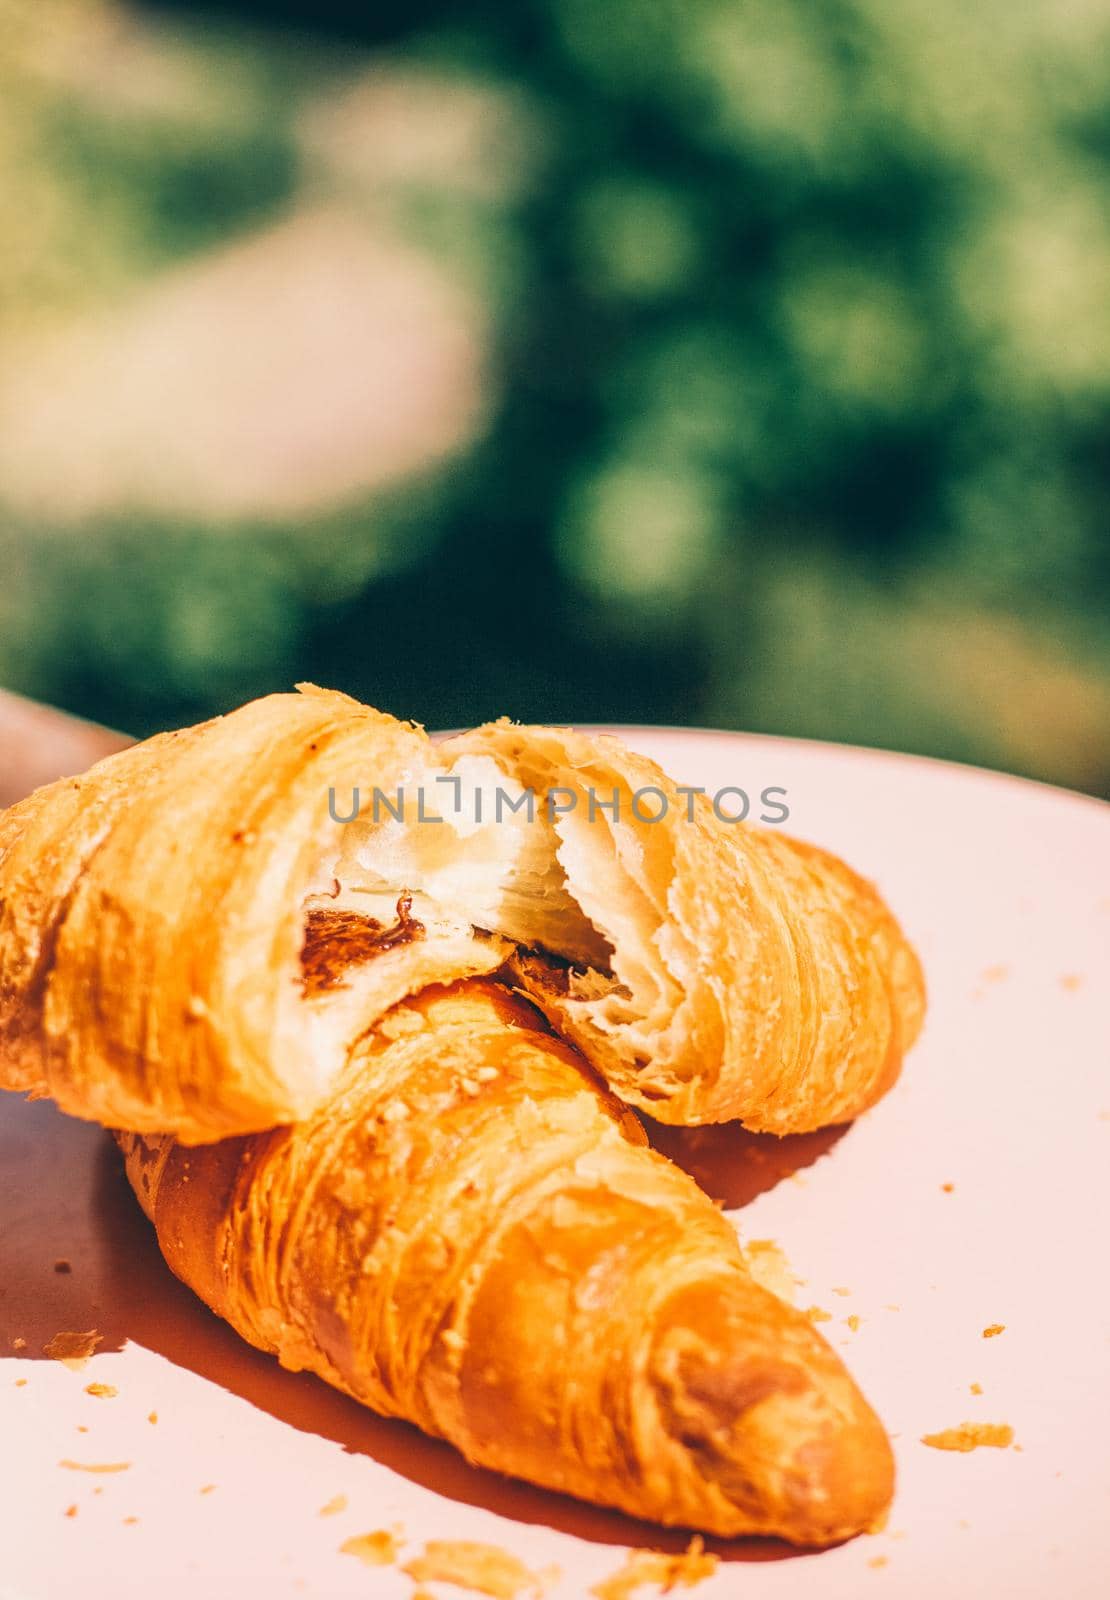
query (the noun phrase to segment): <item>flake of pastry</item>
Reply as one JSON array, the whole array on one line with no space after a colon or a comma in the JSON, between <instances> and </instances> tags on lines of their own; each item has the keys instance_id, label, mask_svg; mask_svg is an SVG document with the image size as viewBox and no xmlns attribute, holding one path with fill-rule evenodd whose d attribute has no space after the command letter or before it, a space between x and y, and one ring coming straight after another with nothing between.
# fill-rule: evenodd
<instances>
[{"instance_id":1,"label":"flake of pastry","mask_svg":"<svg viewBox=\"0 0 1110 1600\"><path fill-rule=\"evenodd\" d=\"M386 1530L377 1530L361 1535L355 1535L345 1540L339 1547L341 1553L354 1556L367 1566L384 1566L394 1564L397 1554L397 1541L394 1535Z\"/></svg>"},{"instance_id":2,"label":"flake of pastry","mask_svg":"<svg viewBox=\"0 0 1110 1600\"><path fill-rule=\"evenodd\" d=\"M439 1582L470 1590L471 1594L490 1595L495 1600L517 1600L518 1595L542 1594L541 1578L516 1557L496 1544L482 1544L472 1539L429 1539L421 1553L401 1567L401 1571L417 1582Z\"/></svg>"},{"instance_id":3,"label":"flake of pastry","mask_svg":"<svg viewBox=\"0 0 1110 1600\"><path fill-rule=\"evenodd\" d=\"M103 1337L96 1329L84 1332L72 1331L61 1331L53 1336L44 1347L44 1354L76 1371L83 1367L101 1342Z\"/></svg>"},{"instance_id":4,"label":"flake of pastry","mask_svg":"<svg viewBox=\"0 0 1110 1600\"><path fill-rule=\"evenodd\" d=\"M935 1449L965 1453L981 1447L1008 1448L1013 1442L1014 1436L1012 1427L1007 1424L964 1422L958 1426L922 1436L921 1442Z\"/></svg>"},{"instance_id":5,"label":"flake of pastry","mask_svg":"<svg viewBox=\"0 0 1110 1600\"><path fill-rule=\"evenodd\" d=\"M538 1595L542 1593L542 1579L515 1556L497 1545L473 1541L433 1540L427 1542L422 1553L404 1564L401 1570L418 1583L443 1582L498 1600L514 1600L523 1595Z\"/></svg>"},{"instance_id":6,"label":"flake of pastry","mask_svg":"<svg viewBox=\"0 0 1110 1600\"><path fill-rule=\"evenodd\" d=\"M703 1539L695 1537L685 1551L675 1556L648 1550L629 1551L624 1564L617 1572L592 1587L590 1593L598 1600L629 1600L639 1588L656 1585L664 1594L678 1588L693 1588L715 1572L719 1563L716 1555L705 1553Z\"/></svg>"},{"instance_id":7,"label":"flake of pastry","mask_svg":"<svg viewBox=\"0 0 1110 1600\"><path fill-rule=\"evenodd\" d=\"M992 1323L982 1330L982 1337L985 1339L995 1337L999 1335L1005 1331L1005 1325L998 1323Z\"/></svg>"},{"instance_id":8,"label":"flake of pastry","mask_svg":"<svg viewBox=\"0 0 1110 1600\"><path fill-rule=\"evenodd\" d=\"M84 1392L96 1398L113 1398L117 1396L118 1390L115 1386L108 1384L95 1382L87 1385Z\"/></svg>"}]
</instances>

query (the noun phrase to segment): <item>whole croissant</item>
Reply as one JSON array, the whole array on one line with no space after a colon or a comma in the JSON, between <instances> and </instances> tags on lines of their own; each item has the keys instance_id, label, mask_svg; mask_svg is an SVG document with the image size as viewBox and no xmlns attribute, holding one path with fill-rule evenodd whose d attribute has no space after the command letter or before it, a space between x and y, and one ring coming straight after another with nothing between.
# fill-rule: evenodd
<instances>
[{"instance_id":1,"label":"whole croissant","mask_svg":"<svg viewBox=\"0 0 1110 1600\"><path fill-rule=\"evenodd\" d=\"M889 1086L921 1023L923 992L918 961L877 892L833 857L764 829L722 822L703 795L686 796L656 767L611 738L496 723L436 747L423 732L339 695L306 687L302 694L269 696L213 722L151 739L0 814L0 1086L51 1095L70 1113L138 1131L167 1131L190 1143L269 1128L308 1116L329 1092L354 1040L393 1004L427 984L506 969L624 1100L669 1123L742 1119L749 1128L787 1133L853 1117ZM659 822L643 820L660 802L631 803L645 787L668 802Z\"/></svg>"},{"instance_id":2,"label":"whole croissant","mask_svg":"<svg viewBox=\"0 0 1110 1600\"><path fill-rule=\"evenodd\" d=\"M121 1133L128 1172L173 1270L247 1339L294 1369L308 1368L383 1414L401 1417L453 1443L474 1463L657 1521L724 1535L771 1533L802 1544L827 1544L871 1526L891 1498L892 1462L885 1433L838 1360L808 1320L752 1281L729 1223L684 1173L646 1147L637 1121L598 1087L575 1050L553 1037L532 1005L487 979L426 990L388 1012L356 1048L326 1101L300 1126L199 1148Z\"/></svg>"}]
</instances>

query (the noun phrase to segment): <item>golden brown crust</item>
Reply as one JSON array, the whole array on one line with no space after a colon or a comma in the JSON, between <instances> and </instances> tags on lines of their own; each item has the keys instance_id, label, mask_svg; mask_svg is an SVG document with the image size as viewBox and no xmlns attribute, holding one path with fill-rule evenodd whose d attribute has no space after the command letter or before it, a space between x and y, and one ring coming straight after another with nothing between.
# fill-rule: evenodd
<instances>
[{"instance_id":1,"label":"golden brown crust","mask_svg":"<svg viewBox=\"0 0 1110 1600\"><path fill-rule=\"evenodd\" d=\"M869 1526L890 1499L893 1464L881 1426L812 1324L750 1279L731 1226L685 1174L646 1147L637 1123L597 1086L573 1049L549 1035L533 1008L492 982L475 981L426 992L398 1007L357 1047L330 1100L300 1126L198 1149L122 1134L128 1170L173 1269L249 1340L293 1368L309 1368L383 1414L401 1416L450 1441L475 1463L655 1520L723 1534L774 1533L803 1544L832 1542Z\"/></svg>"}]
</instances>

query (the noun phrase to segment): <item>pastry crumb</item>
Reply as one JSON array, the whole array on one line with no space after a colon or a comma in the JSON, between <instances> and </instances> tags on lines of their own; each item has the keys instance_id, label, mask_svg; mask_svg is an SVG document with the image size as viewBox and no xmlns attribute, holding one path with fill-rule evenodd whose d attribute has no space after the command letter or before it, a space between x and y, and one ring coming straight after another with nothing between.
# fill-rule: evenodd
<instances>
[{"instance_id":1,"label":"pastry crumb","mask_svg":"<svg viewBox=\"0 0 1110 1600\"><path fill-rule=\"evenodd\" d=\"M831 1292L836 1295L842 1297L846 1297L850 1296L852 1292L849 1288L845 1287L834 1286Z\"/></svg>"},{"instance_id":2,"label":"pastry crumb","mask_svg":"<svg viewBox=\"0 0 1110 1600\"><path fill-rule=\"evenodd\" d=\"M859 1329L861 1322L860 1316L856 1314L851 1314L844 1320L851 1331L855 1332Z\"/></svg>"},{"instance_id":3,"label":"pastry crumb","mask_svg":"<svg viewBox=\"0 0 1110 1600\"><path fill-rule=\"evenodd\" d=\"M883 1555L878 1555L868 1560L868 1566L873 1569L881 1569L887 1565L889 1558Z\"/></svg>"},{"instance_id":4,"label":"pastry crumb","mask_svg":"<svg viewBox=\"0 0 1110 1600\"><path fill-rule=\"evenodd\" d=\"M1082 988L1084 981L1082 975L1076 974L1066 974L1061 976L1059 981L1062 989L1066 992L1072 993L1076 992Z\"/></svg>"},{"instance_id":5,"label":"pastry crumb","mask_svg":"<svg viewBox=\"0 0 1110 1600\"><path fill-rule=\"evenodd\" d=\"M543 1580L509 1552L495 1545L471 1541L432 1540L426 1543L423 1553L403 1566L402 1571L417 1583L432 1582L448 1583L497 1600L516 1600L520 1595L542 1593Z\"/></svg>"},{"instance_id":6,"label":"pastry crumb","mask_svg":"<svg viewBox=\"0 0 1110 1600\"><path fill-rule=\"evenodd\" d=\"M11 1338L11 1346L13 1350L21 1350L26 1348L27 1342L26 1338L19 1336Z\"/></svg>"},{"instance_id":7,"label":"pastry crumb","mask_svg":"<svg viewBox=\"0 0 1110 1600\"><path fill-rule=\"evenodd\" d=\"M123 1518L122 1521L123 1525L134 1525L138 1523L139 1519L137 1516L132 1515Z\"/></svg>"},{"instance_id":8,"label":"pastry crumb","mask_svg":"<svg viewBox=\"0 0 1110 1600\"><path fill-rule=\"evenodd\" d=\"M321 1507L318 1514L323 1517L339 1514L347 1508L348 1500L346 1494L338 1494Z\"/></svg>"},{"instance_id":9,"label":"pastry crumb","mask_svg":"<svg viewBox=\"0 0 1110 1600\"><path fill-rule=\"evenodd\" d=\"M118 1390L115 1386L105 1383L93 1382L86 1386L84 1392L91 1396L99 1398L115 1398L118 1394Z\"/></svg>"},{"instance_id":10,"label":"pastry crumb","mask_svg":"<svg viewBox=\"0 0 1110 1600\"><path fill-rule=\"evenodd\" d=\"M955 1186L953 1182L945 1182L941 1184L942 1192L950 1194L954 1192L954 1188Z\"/></svg>"},{"instance_id":11,"label":"pastry crumb","mask_svg":"<svg viewBox=\"0 0 1110 1600\"><path fill-rule=\"evenodd\" d=\"M53 1269L55 1273L62 1274L69 1274L72 1270L71 1262L65 1258L57 1258L53 1264Z\"/></svg>"},{"instance_id":12,"label":"pastry crumb","mask_svg":"<svg viewBox=\"0 0 1110 1600\"><path fill-rule=\"evenodd\" d=\"M148 1423L155 1424L158 1422L158 1414L156 1411L152 1411L148 1414L147 1419Z\"/></svg>"},{"instance_id":13,"label":"pastry crumb","mask_svg":"<svg viewBox=\"0 0 1110 1600\"><path fill-rule=\"evenodd\" d=\"M354 1556L367 1566L383 1566L390 1565L397 1559L397 1541L393 1534L385 1530L378 1530L367 1534L353 1536L344 1541L339 1548L341 1553Z\"/></svg>"},{"instance_id":14,"label":"pastry crumb","mask_svg":"<svg viewBox=\"0 0 1110 1600\"><path fill-rule=\"evenodd\" d=\"M804 1314L813 1323L824 1323L832 1320L832 1315L827 1310L815 1305L806 1309Z\"/></svg>"},{"instance_id":15,"label":"pastry crumb","mask_svg":"<svg viewBox=\"0 0 1110 1600\"><path fill-rule=\"evenodd\" d=\"M1014 1435L1012 1427L1006 1424L964 1422L958 1426L923 1436L921 1442L930 1447L946 1451L967 1452L982 1447L1007 1448L1013 1443Z\"/></svg>"},{"instance_id":16,"label":"pastry crumb","mask_svg":"<svg viewBox=\"0 0 1110 1600\"><path fill-rule=\"evenodd\" d=\"M981 1384L977 1382L972 1382L970 1385L970 1392L974 1395L982 1395L983 1391Z\"/></svg>"},{"instance_id":17,"label":"pastry crumb","mask_svg":"<svg viewBox=\"0 0 1110 1600\"><path fill-rule=\"evenodd\" d=\"M201 1487L198 1492L202 1495L206 1495L212 1493L217 1486L212 1482Z\"/></svg>"},{"instance_id":18,"label":"pastry crumb","mask_svg":"<svg viewBox=\"0 0 1110 1600\"><path fill-rule=\"evenodd\" d=\"M19 1387L27 1386L27 1378L17 1378L14 1382L14 1386Z\"/></svg>"},{"instance_id":19,"label":"pastry crumb","mask_svg":"<svg viewBox=\"0 0 1110 1600\"><path fill-rule=\"evenodd\" d=\"M130 1469L131 1462L101 1463L83 1463L63 1458L58 1463L59 1467L69 1470L81 1471L93 1473L117 1473Z\"/></svg>"},{"instance_id":20,"label":"pastry crumb","mask_svg":"<svg viewBox=\"0 0 1110 1600\"><path fill-rule=\"evenodd\" d=\"M629 1550L624 1566L616 1573L593 1586L589 1592L599 1600L629 1600L637 1589L654 1584L665 1594L677 1588L692 1588L714 1573L719 1565L717 1556L705 1552L703 1539L696 1535L683 1553L675 1556L648 1550Z\"/></svg>"},{"instance_id":21,"label":"pastry crumb","mask_svg":"<svg viewBox=\"0 0 1110 1600\"><path fill-rule=\"evenodd\" d=\"M1002 964L997 964L985 968L980 975L981 981L988 983L997 983L1006 979L1009 975L1010 969L1008 965Z\"/></svg>"},{"instance_id":22,"label":"pastry crumb","mask_svg":"<svg viewBox=\"0 0 1110 1600\"><path fill-rule=\"evenodd\" d=\"M67 1508L64 1514L66 1518L75 1518L78 1514L78 1507L76 1503L73 1503Z\"/></svg>"},{"instance_id":23,"label":"pastry crumb","mask_svg":"<svg viewBox=\"0 0 1110 1600\"><path fill-rule=\"evenodd\" d=\"M999 1335L1005 1331L1005 1325L998 1323L993 1323L982 1330L982 1337L985 1339L995 1337Z\"/></svg>"},{"instance_id":24,"label":"pastry crumb","mask_svg":"<svg viewBox=\"0 0 1110 1600\"><path fill-rule=\"evenodd\" d=\"M86 1332L68 1331L59 1331L44 1347L44 1355L58 1361L75 1371L81 1369L102 1341L102 1335L94 1329Z\"/></svg>"}]
</instances>

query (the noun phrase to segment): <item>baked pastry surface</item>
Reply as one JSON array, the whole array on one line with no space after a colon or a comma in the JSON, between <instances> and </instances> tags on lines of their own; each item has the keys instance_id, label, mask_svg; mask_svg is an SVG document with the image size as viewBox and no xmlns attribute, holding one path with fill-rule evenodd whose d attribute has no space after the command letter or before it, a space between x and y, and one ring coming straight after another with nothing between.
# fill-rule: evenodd
<instances>
[{"instance_id":1,"label":"baked pastry surface","mask_svg":"<svg viewBox=\"0 0 1110 1600\"><path fill-rule=\"evenodd\" d=\"M891 1084L920 1026L924 995L918 960L877 891L833 856L768 829L721 822L703 795L688 800L668 776L613 738L499 722L436 746L419 730L333 692L267 696L213 722L153 738L0 814L0 1086L53 1096L70 1113L137 1131L166 1131L193 1143L288 1123L309 1115L328 1093L353 1041L393 1004L427 984L498 971L527 992L624 1100L669 1123L741 1120L752 1129L797 1132L858 1115ZM670 802L662 821L640 821L631 799L649 787ZM590 798L623 803L617 819Z\"/></svg>"},{"instance_id":2,"label":"baked pastry surface","mask_svg":"<svg viewBox=\"0 0 1110 1600\"><path fill-rule=\"evenodd\" d=\"M871 1526L892 1495L892 1460L883 1428L812 1323L750 1278L731 1225L683 1172L647 1147L637 1121L600 1087L574 1049L553 1037L532 1005L489 980L471 980L403 1001L357 1046L327 1101L298 1126L191 1150L171 1139L120 1134L129 1175L173 1270L247 1339L294 1369L307 1368L383 1414L402 1417L454 1443L472 1462L649 1519L725 1535L765 1532L808 1545L832 1542Z\"/></svg>"}]
</instances>

